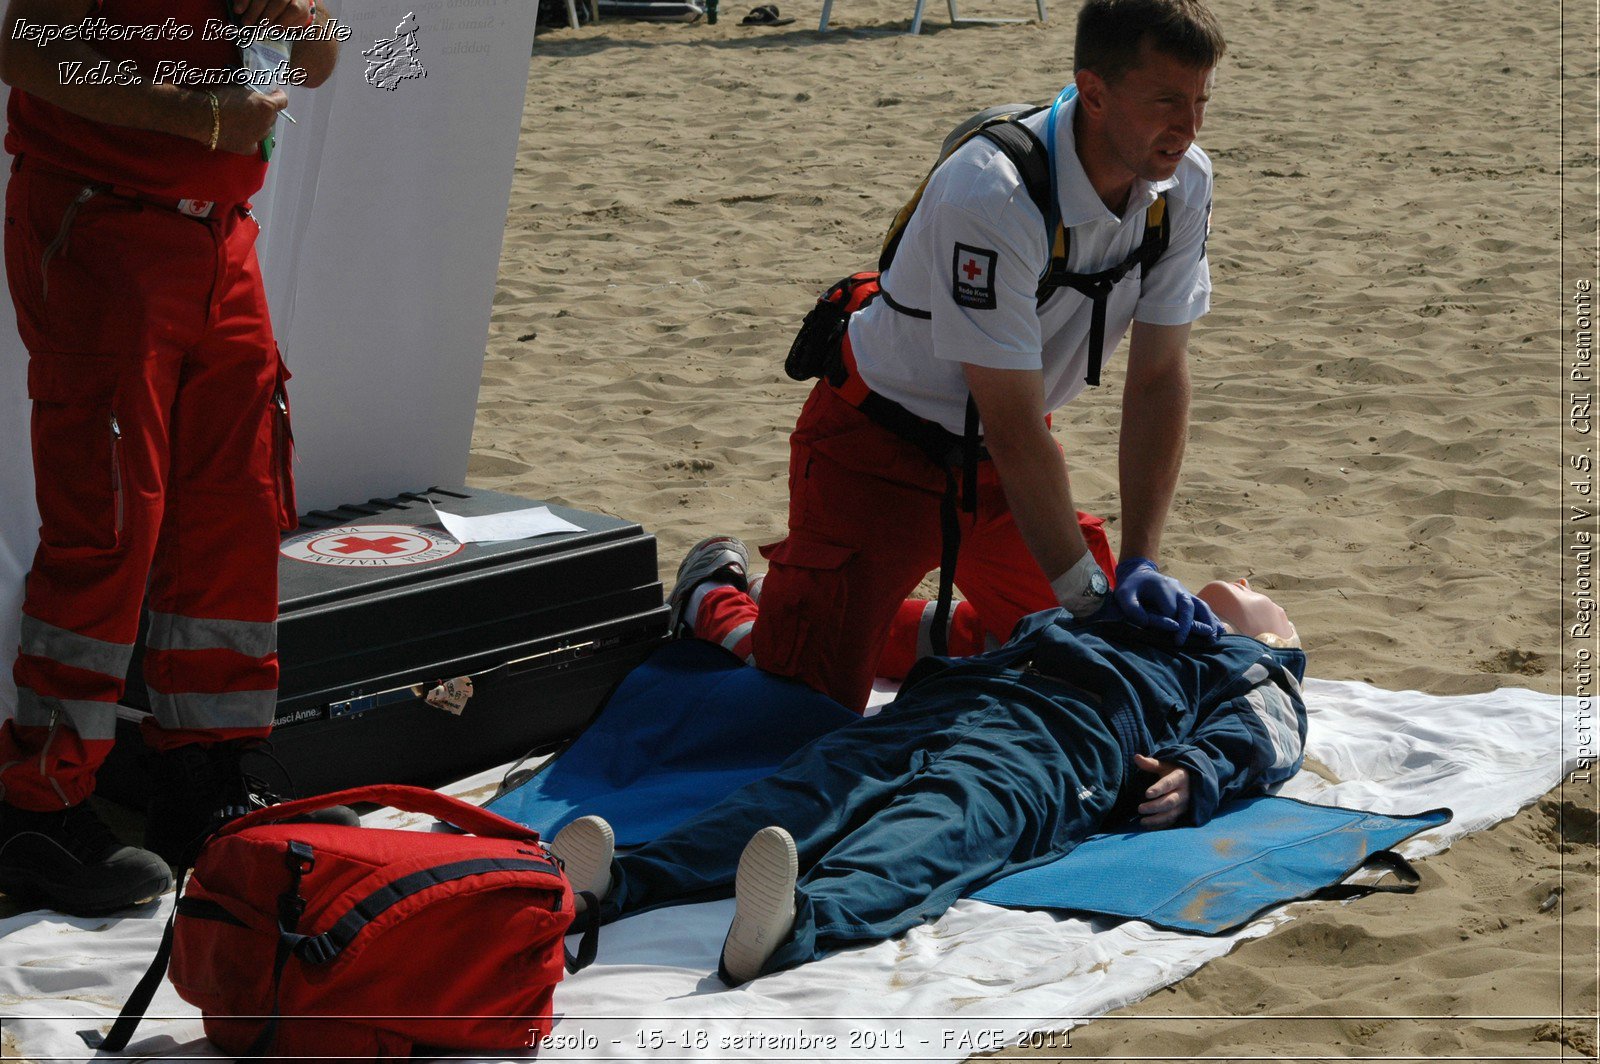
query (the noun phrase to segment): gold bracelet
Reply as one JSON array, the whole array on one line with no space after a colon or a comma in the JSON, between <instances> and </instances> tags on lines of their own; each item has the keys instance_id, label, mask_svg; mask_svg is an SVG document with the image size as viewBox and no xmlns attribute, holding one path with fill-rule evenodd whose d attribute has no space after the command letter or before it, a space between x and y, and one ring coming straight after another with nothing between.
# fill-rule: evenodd
<instances>
[{"instance_id":1,"label":"gold bracelet","mask_svg":"<svg viewBox=\"0 0 1600 1064\"><path fill-rule=\"evenodd\" d=\"M216 151L219 142L221 125L220 118L220 107L218 99L215 93L207 90L205 94L209 101L213 123L212 131L208 148L212 151Z\"/></svg>"}]
</instances>

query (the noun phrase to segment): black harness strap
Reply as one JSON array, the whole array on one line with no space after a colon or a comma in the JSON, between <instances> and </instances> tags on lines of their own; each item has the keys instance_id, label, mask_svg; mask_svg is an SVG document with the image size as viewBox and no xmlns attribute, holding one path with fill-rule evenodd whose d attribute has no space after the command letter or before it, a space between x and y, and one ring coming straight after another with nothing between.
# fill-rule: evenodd
<instances>
[{"instance_id":1,"label":"black harness strap","mask_svg":"<svg viewBox=\"0 0 1600 1064\"><path fill-rule=\"evenodd\" d=\"M912 308L898 302L886 289L882 288L880 283L879 292L886 304L899 313L907 316L924 320L931 320L932 316L930 311Z\"/></svg>"},{"instance_id":2,"label":"black harness strap","mask_svg":"<svg viewBox=\"0 0 1600 1064\"><path fill-rule=\"evenodd\" d=\"M974 399L969 394L966 405L963 441L963 485L964 497L967 501L966 509L970 512L976 512L977 483L977 465L980 458L985 457L987 453L979 442L980 415Z\"/></svg>"},{"instance_id":3,"label":"black harness strap","mask_svg":"<svg viewBox=\"0 0 1600 1064\"><path fill-rule=\"evenodd\" d=\"M1076 274L1066 269L1070 247L1070 231L1059 225L1056 230L1056 248L1052 256L1050 267L1037 292L1037 301L1041 306L1059 287L1070 287L1089 298L1092 304L1088 362L1085 378L1088 385L1099 386L1104 344L1106 309L1112 289L1124 279L1135 266L1141 267L1141 281L1165 251L1169 241L1165 195L1159 193L1157 200L1147 209L1145 230L1140 244L1120 264L1093 274Z\"/></svg>"},{"instance_id":4,"label":"black harness strap","mask_svg":"<svg viewBox=\"0 0 1600 1064\"><path fill-rule=\"evenodd\" d=\"M947 656L949 623L953 607L953 576L958 563L961 533L958 508L977 513L977 462L986 455L979 436L980 416L974 399L967 395L963 435L957 439L940 425L921 419L890 400L870 391L858 408L879 424L918 445L944 472L946 482L940 505L941 523L940 586L930 633L931 648L937 656ZM1036 134L1016 120L1032 111L992 120L975 128L950 149L950 153L978 135L996 144L1017 167L1032 198L1045 210L1052 199L1048 150ZM905 229L932 175L932 171L897 215L878 261L880 274L890 267ZM898 313L922 320L932 320L931 311L910 307L897 301L881 283L879 290L886 304ZM956 472L958 463L961 473L958 483Z\"/></svg>"},{"instance_id":5,"label":"black harness strap","mask_svg":"<svg viewBox=\"0 0 1600 1064\"><path fill-rule=\"evenodd\" d=\"M948 656L948 633L950 616L953 606L953 577L958 563L961 533L957 508L958 493L954 463L947 460L942 464L946 481L945 489L941 501L941 551L939 591L930 633L931 648L937 656ZM960 446L960 464L962 477L960 492L963 509L975 514L977 506L977 465L979 458L979 414L975 401L969 394L966 405L964 431Z\"/></svg>"},{"instance_id":6,"label":"black harness strap","mask_svg":"<svg viewBox=\"0 0 1600 1064\"><path fill-rule=\"evenodd\" d=\"M1093 274L1072 273L1067 267L1070 249L1070 232L1061 223L1051 181L1049 150L1034 132L1016 120L1023 114L978 127L967 139L980 136L994 143L1017 169L1028 194L1045 219L1047 230L1053 234L1051 260L1036 293L1036 303L1041 306L1060 288L1069 287L1088 297L1092 305L1088 365L1084 379L1091 386L1099 386L1104 344L1106 309L1111 291L1137 266L1141 267L1141 280L1165 253L1170 237L1164 192L1146 210L1146 223L1142 241L1121 263ZM926 181L895 221L896 226L880 257L880 271L886 271L912 214L925 189ZM929 321L932 313L900 304L884 289L885 302L897 312Z\"/></svg>"}]
</instances>

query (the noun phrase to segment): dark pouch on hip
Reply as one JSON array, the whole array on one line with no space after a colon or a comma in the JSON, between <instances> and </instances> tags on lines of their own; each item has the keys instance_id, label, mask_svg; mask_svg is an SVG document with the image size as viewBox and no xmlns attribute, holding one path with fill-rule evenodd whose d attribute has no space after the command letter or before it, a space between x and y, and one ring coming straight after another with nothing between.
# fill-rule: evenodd
<instances>
[{"instance_id":1,"label":"dark pouch on hip","mask_svg":"<svg viewBox=\"0 0 1600 1064\"><path fill-rule=\"evenodd\" d=\"M797 382L823 377L834 387L841 386L847 377L841 349L850 316L880 292L878 272L870 271L854 274L836 283L825 292L806 316L785 360L785 373Z\"/></svg>"}]
</instances>

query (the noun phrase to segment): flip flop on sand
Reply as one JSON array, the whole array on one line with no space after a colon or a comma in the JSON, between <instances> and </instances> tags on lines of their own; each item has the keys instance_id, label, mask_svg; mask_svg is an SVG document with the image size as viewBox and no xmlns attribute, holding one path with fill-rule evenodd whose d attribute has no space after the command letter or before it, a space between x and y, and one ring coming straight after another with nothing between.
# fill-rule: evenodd
<instances>
[{"instance_id":1,"label":"flip flop on sand","mask_svg":"<svg viewBox=\"0 0 1600 1064\"><path fill-rule=\"evenodd\" d=\"M765 4L755 8L741 21L741 25L754 25L777 26L787 25L795 22L795 18L782 18L776 4Z\"/></svg>"}]
</instances>

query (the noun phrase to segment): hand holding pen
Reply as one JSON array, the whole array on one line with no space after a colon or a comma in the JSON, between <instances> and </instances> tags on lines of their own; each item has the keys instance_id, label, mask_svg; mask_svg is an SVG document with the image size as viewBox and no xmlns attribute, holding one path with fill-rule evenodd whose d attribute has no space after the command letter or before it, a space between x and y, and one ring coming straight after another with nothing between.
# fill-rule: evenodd
<instances>
[{"instance_id":1,"label":"hand holding pen","mask_svg":"<svg viewBox=\"0 0 1600 1064\"><path fill-rule=\"evenodd\" d=\"M264 147L271 139L276 120L288 103L287 95L280 89L264 92L256 88L235 84L220 86L211 91L218 104L218 135L216 150L248 155L261 149L266 157L272 149Z\"/></svg>"}]
</instances>

